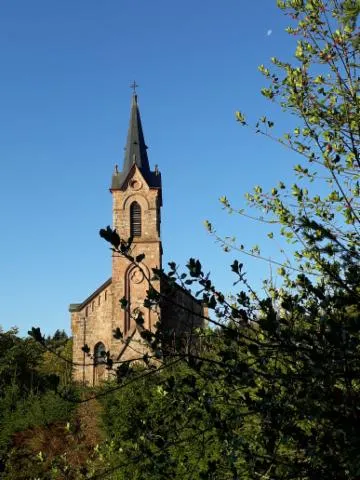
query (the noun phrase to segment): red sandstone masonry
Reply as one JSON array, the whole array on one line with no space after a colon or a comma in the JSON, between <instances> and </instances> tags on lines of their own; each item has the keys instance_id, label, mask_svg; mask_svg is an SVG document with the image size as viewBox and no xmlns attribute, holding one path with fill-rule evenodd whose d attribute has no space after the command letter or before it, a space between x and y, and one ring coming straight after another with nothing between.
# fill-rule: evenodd
<instances>
[{"instance_id":1,"label":"red sandstone masonry","mask_svg":"<svg viewBox=\"0 0 360 480\"><path fill-rule=\"evenodd\" d=\"M159 228L160 222L160 198L161 192L157 189L150 189L143 178L139 170L136 166L123 190L112 190L113 200L113 226L122 238L128 238L130 234L130 207L133 201L137 201L141 205L142 225L142 235L134 239L132 255L144 253L145 257L142 268L146 275L131 265L129 261L122 257L114 254L112 260L112 283L95 297L90 297L90 301L82 306L80 311L72 312L72 330L74 341L73 354L74 362L81 365L76 366L74 370L74 380L91 384L95 383L96 379L92 358L84 354L81 348L87 343L93 356L95 344L101 342L105 345L105 349L110 351L114 361L119 360L120 351L122 360L137 358L145 352L145 347L141 344L140 337L132 340L129 347L123 349L124 345L122 341L114 339L113 332L117 327L125 334L125 339L134 332L136 322L131 318L126 319L126 312L120 306L120 299L125 296L128 300L130 312L139 307L144 315L145 322L144 327L152 329L158 319L158 315L154 312L144 308L143 304L149 285L146 277L150 278L153 268L161 268L161 245ZM154 287L160 289L159 282L154 282ZM136 180L136 191L132 186Z\"/></svg>"}]
</instances>

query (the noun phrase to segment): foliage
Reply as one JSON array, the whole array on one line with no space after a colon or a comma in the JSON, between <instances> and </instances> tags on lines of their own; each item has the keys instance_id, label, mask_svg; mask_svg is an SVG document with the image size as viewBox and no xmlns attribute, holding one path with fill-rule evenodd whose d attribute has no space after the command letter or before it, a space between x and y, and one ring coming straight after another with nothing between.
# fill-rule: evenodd
<instances>
[{"instance_id":1,"label":"foliage","mask_svg":"<svg viewBox=\"0 0 360 480\"><path fill-rule=\"evenodd\" d=\"M11 390L6 390L5 396L2 400L1 405L4 415L1 427L0 442L0 448L4 450L8 447L9 441L14 432L23 431L29 428L37 426L47 426L57 421L67 421L70 417L74 406L70 403L65 401L53 391L48 391L40 395L33 393L23 399L19 396L17 391ZM14 397L17 399L14 403Z\"/></svg>"},{"instance_id":2,"label":"foliage","mask_svg":"<svg viewBox=\"0 0 360 480\"><path fill-rule=\"evenodd\" d=\"M360 6L358 1L314 0L286 0L277 3L295 24L287 29L290 35L298 38L294 64L273 58L274 72L262 65L259 69L271 84L262 90L262 94L296 117L299 123L293 132L276 137L276 123L263 116L253 127L258 134L266 135L300 156L303 161L294 167L298 182L288 188L282 181L266 194L259 185L247 197L249 205L260 210L259 221L280 225L280 234L295 247L292 261L279 262L278 274L284 277L283 287L276 290L270 281L266 285L268 295L261 299L246 281L242 264L236 260L231 267L238 290L229 299L216 288L198 260L190 259L187 273L178 272L177 266L172 262L167 277L175 279L185 288L196 287L197 294L212 313L207 320L217 328L208 333L211 341L204 350L177 353L183 365L167 384L163 373L148 387L149 399L143 396L144 387L120 401L124 416L116 448L125 449L128 464L121 467L128 472L151 472L155 478L212 478L351 479L360 476L359 402L360 346L359 286L360 272L359 136L360 114L358 59L359 33L357 22ZM112 244L114 250L137 263L143 261L131 257L131 242L122 240L109 226L102 236ZM146 307L162 302L162 292L154 293L150 286ZM220 200L229 212L249 216L243 209L235 210L225 196ZM234 248L244 252L244 247L217 237L227 250ZM162 350L164 366L177 354ZM237 120L244 126L251 127L244 114L237 112ZM149 331L155 350L161 350L161 342ZM210 457L205 445L208 438L213 447ZM152 388L164 395L155 401ZM262 257L257 247L248 253ZM212 225L207 221L209 232L217 235ZM186 432L186 441L182 444L182 432Z\"/></svg>"},{"instance_id":3,"label":"foliage","mask_svg":"<svg viewBox=\"0 0 360 480\"><path fill-rule=\"evenodd\" d=\"M293 131L280 136L273 133L276 128L275 123L264 116L254 126L256 132L268 136L298 154L302 161L293 168L298 181L289 187L282 182L272 188L270 192L265 192L259 185L247 197L250 205L260 210L264 215L258 219L271 225L280 224L280 234L297 248L293 255L293 262L287 261L278 272L288 280L289 271L297 270L317 275L325 273L328 281L333 283L333 279L347 274L342 270L352 256L355 264L359 259L359 169L360 165L359 148L360 101L358 93L360 85L358 48L359 32L356 20L360 10L360 3L356 1L339 2L334 0L321 1L312 0L307 2L299 1L278 1L279 6L295 21L295 25L287 28L288 33L298 39L294 65L272 57L275 73L262 65L260 70L270 84L262 90L262 94L296 117L299 123ZM221 202L229 212L234 210L225 196ZM251 126L239 112L237 119L245 126ZM269 232L269 237L274 238L273 232ZM344 254L348 258L343 262Z\"/></svg>"},{"instance_id":4,"label":"foliage","mask_svg":"<svg viewBox=\"0 0 360 480\"><path fill-rule=\"evenodd\" d=\"M125 389L105 397L104 419L109 436L110 455L107 470L115 469L114 478L162 479L173 478L189 478L196 479L207 478L208 466L219 464L223 472L222 478L232 478L229 460L224 454L228 447L224 447L223 438L214 424L215 412L219 413L218 421L221 422L221 414L226 417L234 407L226 408L220 395L216 404L209 401L219 392L219 385L203 378L188 367L186 363L170 365L162 373L137 382ZM221 412L217 412L218 406Z\"/></svg>"},{"instance_id":5,"label":"foliage","mask_svg":"<svg viewBox=\"0 0 360 480\"><path fill-rule=\"evenodd\" d=\"M9 468L8 454L14 455L11 450L13 442L18 432L29 430L39 427L47 428L55 422L65 422L72 418L72 413L75 405L62 396L66 393L68 399L75 396L60 385L60 379L64 378L64 371L63 360L57 369L51 369L57 364L53 360L53 353L50 360L47 364L47 354L42 345L29 337L24 339L17 336L17 331L14 329L7 332L0 332L0 471L5 468L5 462ZM65 347L68 355L71 344L67 339ZM49 338L47 343L52 344L53 339ZM60 341L56 337L55 342ZM56 348L60 348L58 342ZM71 362L71 355L68 360ZM21 458L25 458L23 453Z\"/></svg>"},{"instance_id":6,"label":"foliage","mask_svg":"<svg viewBox=\"0 0 360 480\"><path fill-rule=\"evenodd\" d=\"M55 375L59 378L59 382L60 386L67 386L71 384L72 368L72 339L68 338L67 334L63 331L57 330L53 336L46 339L45 344L47 349L43 352L41 362L38 367L38 371L44 375L49 374L49 373Z\"/></svg>"},{"instance_id":7,"label":"foliage","mask_svg":"<svg viewBox=\"0 0 360 480\"><path fill-rule=\"evenodd\" d=\"M0 391L3 392L5 387L9 385L15 385L23 392L29 392L34 389L40 388L40 381L35 369L41 355L41 348L37 343L30 339L21 340L18 336L15 328L7 332L0 331Z\"/></svg>"},{"instance_id":8,"label":"foliage","mask_svg":"<svg viewBox=\"0 0 360 480\"><path fill-rule=\"evenodd\" d=\"M13 447L8 455L5 472L2 477L7 480L19 480L40 479L58 480L62 479L75 480L88 477L92 471L90 463L93 458L97 456L98 445L103 439L99 421L100 417L99 404L95 402L80 404L70 421L65 423L58 420L46 426L38 426L19 432L14 436Z\"/></svg>"}]
</instances>

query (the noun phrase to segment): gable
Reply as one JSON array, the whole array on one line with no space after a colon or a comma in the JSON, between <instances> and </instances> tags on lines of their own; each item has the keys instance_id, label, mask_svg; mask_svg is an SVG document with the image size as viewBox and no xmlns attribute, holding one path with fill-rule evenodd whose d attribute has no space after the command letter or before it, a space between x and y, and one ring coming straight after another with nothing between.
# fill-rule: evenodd
<instances>
[{"instance_id":1,"label":"gable","mask_svg":"<svg viewBox=\"0 0 360 480\"><path fill-rule=\"evenodd\" d=\"M70 304L69 309L70 312L78 312L80 311L91 303L101 292L111 285L112 281L112 277L111 277L107 280L90 295L81 303L74 304Z\"/></svg>"},{"instance_id":2,"label":"gable","mask_svg":"<svg viewBox=\"0 0 360 480\"><path fill-rule=\"evenodd\" d=\"M125 175L121 172L115 172L112 178L112 183L110 191L117 190L126 190L129 185L129 181L134 174L135 169L140 175L143 181L148 187L160 189L161 187L161 173L158 171L152 171L144 172L134 163L129 171Z\"/></svg>"}]
</instances>

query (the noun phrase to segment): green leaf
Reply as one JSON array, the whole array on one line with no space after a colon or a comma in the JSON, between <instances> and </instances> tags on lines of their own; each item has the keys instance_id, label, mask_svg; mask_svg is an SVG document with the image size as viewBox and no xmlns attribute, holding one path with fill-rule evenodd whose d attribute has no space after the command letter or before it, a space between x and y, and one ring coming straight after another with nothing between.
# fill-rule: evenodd
<instances>
[{"instance_id":1,"label":"green leaf","mask_svg":"<svg viewBox=\"0 0 360 480\"><path fill-rule=\"evenodd\" d=\"M242 124L243 125L245 125L246 124L245 117L240 111L236 111L235 114L236 120Z\"/></svg>"}]
</instances>

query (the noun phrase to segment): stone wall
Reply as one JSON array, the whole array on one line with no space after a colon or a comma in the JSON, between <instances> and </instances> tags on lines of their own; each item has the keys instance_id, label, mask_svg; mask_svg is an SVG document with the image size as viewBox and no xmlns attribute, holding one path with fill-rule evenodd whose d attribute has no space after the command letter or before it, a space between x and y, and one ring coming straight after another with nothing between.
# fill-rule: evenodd
<instances>
[{"instance_id":1,"label":"stone wall","mask_svg":"<svg viewBox=\"0 0 360 480\"><path fill-rule=\"evenodd\" d=\"M71 314L73 341L73 350L74 372L73 377L75 381L84 382L91 385L94 383L94 360L93 358L95 346L100 342L104 344L106 350L110 350L112 345L112 300L112 284L108 281L103 289L98 290L78 307L77 311L72 311ZM90 355L86 355L82 350L83 344L87 344L90 350Z\"/></svg>"},{"instance_id":2,"label":"stone wall","mask_svg":"<svg viewBox=\"0 0 360 480\"><path fill-rule=\"evenodd\" d=\"M162 293L163 297L161 309L161 316L164 327L177 333L191 333L194 329L204 326L205 322L203 317L208 313L204 311L203 305L188 292L177 284L171 286L164 280L162 287Z\"/></svg>"}]
</instances>

